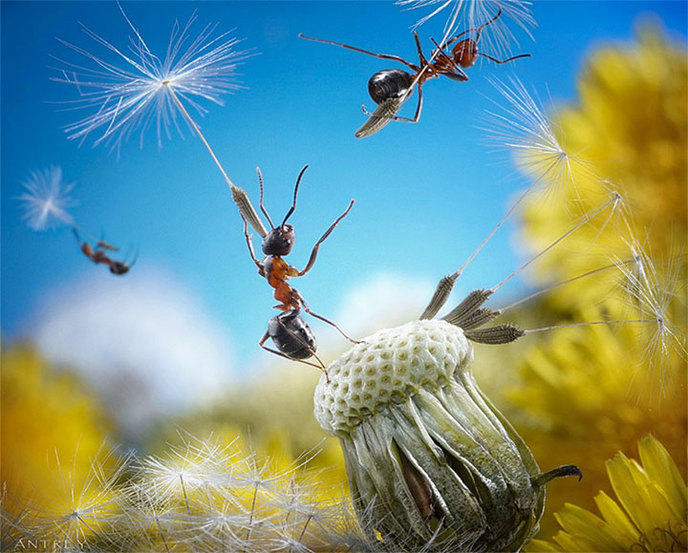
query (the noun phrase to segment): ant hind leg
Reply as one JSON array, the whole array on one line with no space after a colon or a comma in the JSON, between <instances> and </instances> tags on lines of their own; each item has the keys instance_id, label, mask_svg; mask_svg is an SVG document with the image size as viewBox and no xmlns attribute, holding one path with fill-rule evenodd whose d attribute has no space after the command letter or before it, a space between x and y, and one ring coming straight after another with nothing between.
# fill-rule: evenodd
<instances>
[{"instance_id":1,"label":"ant hind leg","mask_svg":"<svg viewBox=\"0 0 688 553\"><path fill-rule=\"evenodd\" d=\"M306 344L295 334L283 325L281 326L307 347L309 351L318 362L318 364L302 359L295 359L277 350L264 345L269 337L269 332L265 333L259 342L259 346L263 349L269 352L289 360L299 362L316 368L320 370L325 374L327 382L329 383L329 375L324 364L311 348Z\"/></svg>"},{"instance_id":2,"label":"ant hind leg","mask_svg":"<svg viewBox=\"0 0 688 553\"><path fill-rule=\"evenodd\" d=\"M349 341L354 344L359 344L364 342L361 340L355 340L347 335L336 323L312 311L304 302L303 307L304 311L314 317L332 326L344 337Z\"/></svg>"}]
</instances>

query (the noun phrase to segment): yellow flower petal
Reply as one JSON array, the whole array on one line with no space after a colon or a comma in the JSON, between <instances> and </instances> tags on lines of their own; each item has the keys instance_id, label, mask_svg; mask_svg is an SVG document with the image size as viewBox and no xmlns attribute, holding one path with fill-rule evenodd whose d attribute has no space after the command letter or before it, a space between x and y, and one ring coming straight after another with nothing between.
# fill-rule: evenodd
<instances>
[{"instance_id":1,"label":"yellow flower petal","mask_svg":"<svg viewBox=\"0 0 688 553\"><path fill-rule=\"evenodd\" d=\"M650 478L658 483L664 491L675 516L681 520L686 520L688 500L688 490L674 461L661 443L652 436L649 435L640 440L638 447L641 460L644 468Z\"/></svg>"},{"instance_id":2,"label":"yellow flower petal","mask_svg":"<svg viewBox=\"0 0 688 553\"><path fill-rule=\"evenodd\" d=\"M602 552L609 551L619 551L624 547L608 530L608 524L603 520L592 513L584 509L570 503L566 503L563 509L554 515L561 527L568 533L576 537L583 536L590 541L594 548L593 550Z\"/></svg>"},{"instance_id":3,"label":"yellow flower petal","mask_svg":"<svg viewBox=\"0 0 688 553\"><path fill-rule=\"evenodd\" d=\"M637 529L628 518L619 505L604 492L600 492L595 498L596 505L608 525L609 530L618 542L623 545L622 550L627 550L639 540L639 533Z\"/></svg>"},{"instance_id":4,"label":"yellow flower petal","mask_svg":"<svg viewBox=\"0 0 688 553\"><path fill-rule=\"evenodd\" d=\"M586 539L576 536L572 536L560 530L553 538L561 547L565 552L594 552L599 551Z\"/></svg>"},{"instance_id":5,"label":"yellow flower petal","mask_svg":"<svg viewBox=\"0 0 688 553\"><path fill-rule=\"evenodd\" d=\"M648 496L637 486L631 467L631 463L629 459L621 453L617 453L614 457L606 462L607 473L612 486L621 504L631 518L638 529L644 534L650 533L654 529L652 513L649 511Z\"/></svg>"},{"instance_id":6,"label":"yellow flower petal","mask_svg":"<svg viewBox=\"0 0 688 553\"><path fill-rule=\"evenodd\" d=\"M541 540L533 539L523 548L526 553L538 553L542 552L551 553L561 553L562 549L551 543L546 541Z\"/></svg>"}]
</instances>

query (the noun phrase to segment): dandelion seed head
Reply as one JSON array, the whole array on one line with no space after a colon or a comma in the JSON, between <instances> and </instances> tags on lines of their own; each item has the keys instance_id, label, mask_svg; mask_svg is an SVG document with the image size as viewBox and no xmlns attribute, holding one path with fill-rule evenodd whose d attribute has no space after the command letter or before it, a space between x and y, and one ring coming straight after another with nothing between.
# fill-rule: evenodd
<instances>
[{"instance_id":1,"label":"dandelion seed head","mask_svg":"<svg viewBox=\"0 0 688 553\"><path fill-rule=\"evenodd\" d=\"M489 21L501 10L502 14L500 18L484 28L480 39L481 50L494 55L503 55L511 51L511 44L519 44L510 24L519 28L532 39L530 29L537 26L531 12L531 2L520 0L396 0L396 4L411 10L428 8L429 12L414 24L412 28L416 28L441 14L446 17L444 25L444 33L449 36L461 31L475 28ZM476 38L475 30L466 37Z\"/></svg>"},{"instance_id":2,"label":"dandelion seed head","mask_svg":"<svg viewBox=\"0 0 688 553\"><path fill-rule=\"evenodd\" d=\"M62 224L72 224L73 220L67 209L75 204L74 200L69 195L74 185L64 181L61 167L51 166L49 168L33 171L27 180L23 182L24 192L18 198L24 205L24 213L23 217L29 227L35 230L42 230Z\"/></svg>"},{"instance_id":3,"label":"dandelion seed head","mask_svg":"<svg viewBox=\"0 0 688 553\"><path fill-rule=\"evenodd\" d=\"M120 10L133 35L129 37L128 48L120 48L82 24L82 30L103 53L99 54L60 39L63 45L80 59L73 61L55 57L59 63L52 81L73 85L79 93L78 99L65 102L67 109L88 113L64 128L69 138L82 141L95 132L99 133L93 144L107 143L114 151L136 134L142 147L145 133L154 127L160 148L163 136L170 138L175 130L181 136L182 130L178 117L182 109L178 102L182 101L200 116L207 111L203 104L211 103L222 105L222 96L241 87L236 78L238 65L250 55L248 51L236 50L240 40L232 37L230 32L217 33L215 24L206 25L198 31L192 30L197 18L194 13L184 25L174 22L167 49L163 56L158 56L151 51L142 36L120 6Z\"/></svg>"}]
</instances>

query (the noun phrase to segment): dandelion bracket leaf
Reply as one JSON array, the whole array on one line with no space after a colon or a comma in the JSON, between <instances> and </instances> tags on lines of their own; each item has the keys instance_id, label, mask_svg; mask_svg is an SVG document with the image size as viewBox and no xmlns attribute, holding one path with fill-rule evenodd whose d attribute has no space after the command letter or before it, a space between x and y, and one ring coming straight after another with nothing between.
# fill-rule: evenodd
<instances>
[{"instance_id":1,"label":"dandelion bracket leaf","mask_svg":"<svg viewBox=\"0 0 688 553\"><path fill-rule=\"evenodd\" d=\"M503 324L492 327L480 329L469 330L465 334L468 339L474 342L494 345L510 343L525 335L524 331L513 325L509 324Z\"/></svg>"},{"instance_id":2,"label":"dandelion bracket leaf","mask_svg":"<svg viewBox=\"0 0 688 553\"><path fill-rule=\"evenodd\" d=\"M487 301L493 292L491 290L479 289L469 293L463 301L442 319L457 326L462 326L457 322L464 321L468 318Z\"/></svg>"}]
</instances>

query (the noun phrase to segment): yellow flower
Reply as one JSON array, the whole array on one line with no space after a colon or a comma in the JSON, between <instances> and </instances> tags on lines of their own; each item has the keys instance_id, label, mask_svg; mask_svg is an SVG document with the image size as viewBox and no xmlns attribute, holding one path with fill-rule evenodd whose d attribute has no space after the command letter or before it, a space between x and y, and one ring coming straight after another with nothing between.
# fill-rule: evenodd
<instances>
[{"instance_id":1,"label":"yellow flower","mask_svg":"<svg viewBox=\"0 0 688 553\"><path fill-rule=\"evenodd\" d=\"M534 136L544 145L539 154L553 164L559 148L572 155L563 172L556 170L542 177L543 168L532 159L521 159L536 177L551 179L561 197L550 201L534 195L527 199L520 232L534 251L544 247L607 197L611 186L630 203L632 219L619 209L609 220L607 214L578 230L534 265L534 278L551 283L569 279L630 256L628 241L634 234L648 251L659 258L654 264L653 283L668 280L670 285L656 295L659 304L668 299L666 314L677 337L686 336L685 256L678 257L679 271L674 274L665 262L677 258L667 237L674 231L682 237L687 233L688 117L686 97L687 61L684 47L671 43L657 28L644 27L631 45L608 45L593 52L578 80L578 101L556 112L548 127L556 136ZM568 501L593 509L592 493L604 485L603 461L618 450L627 451L645 434L653 431L673 454L682 473L685 469L686 423L686 362L675 349L666 348L657 363L646 347L661 328L654 324L568 328L523 343L509 372L509 358L484 362L484 351L476 356L476 374L489 395L502 393L498 406L515 425L541 465L553 466L567 461L579 465L585 476L581 483L562 481L548 488L547 505L557 511ZM577 321L647 318L619 287L620 272L613 268L550 290L543 300L518 314L526 319L536 319L538 326ZM541 524L546 532L556 523L548 513ZM630 263L629 271L639 268Z\"/></svg>"},{"instance_id":2,"label":"yellow flower","mask_svg":"<svg viewBox=\"0 0 688 553\"><path fill-rule=\"evenodd\" d=\"M667 451L658 440L648 435L639 441L638 448L642 465L620 452L606 462L607 473L616 497L616 501L601 490L595 498L600 516L568 502L555 516L562 529L552 538L553 542L534 540L527 546L526 551L587 551L608 552L635 551L688 551L688 526L686 522L688 490L676 465Z\"/></svg>"},{"instance_id":3,"label":"yellow flower","mask_svg":"<svg viewBox=\"0 0 688 553\"><path fill-rule=\"evenodd\" d=\"M46 366L36 353L27 348L15 347L3 354L2 363L1 413L2 453L0 476L7 500L3 506L3 514L10 519L24 518L27 512L33 513L31 523L42 528L38 535L43 539L70 540L76 542L98 536L102 528L106 527L113 509L111 489L120 459L113 455L111 450L103 445L109 425L98 403L74 376L65 371L55 371Z\"/></svg>"}]
</instances>

